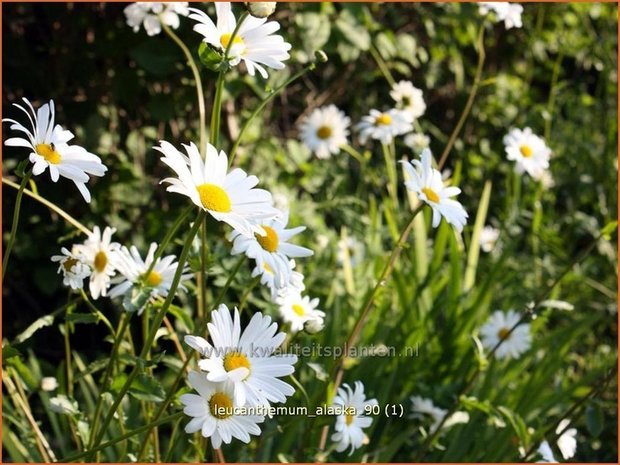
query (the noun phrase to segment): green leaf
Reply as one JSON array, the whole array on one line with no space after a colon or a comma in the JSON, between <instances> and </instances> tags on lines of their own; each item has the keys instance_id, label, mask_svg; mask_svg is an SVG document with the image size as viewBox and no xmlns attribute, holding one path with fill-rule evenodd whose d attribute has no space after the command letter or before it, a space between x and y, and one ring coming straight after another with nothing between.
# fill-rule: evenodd
<instances>
[{"instance_id":1,"label":"green leaf","mask_svg":"<svg viewBox=\"0 0 620 465\"><path fill-rule=\"evenodd\" d=\"M130 395L139 400L153 402L161 402L166 398L166 393L161 385L154 377L143 374L137 377L132 383L129 389Z\"/></svg>"},{"instance_id":2,"label":"green leaf","mask_svg":"<svg viewBox=\"0 0 620 465\"><path fill-rule=\"evenodd\" d=\"M589 405L586 409L586 425L589 432L593 437L598 437L601 433L604 427L604 416L602 410L598 404L593 403Z\"/></svg>"},{"instance_id":3,"label":"green leaf","mask_svg":"<svg viewBox=\"0 0 620 465\"><path fill-rule=\"evenodd\" d=\"M207 68L214 71L221 71L223 64L227 69L228 65L224 63L224 57L222 53L216 50L207 44L202 41L198 49L198 52L201 63Z\"/></svg>"},{"instance_id":4,"label":"green leaf","mask_svg":"<svg viewBox=\"0 0 620 465\"><path fill-rule=\"evenodd\" d=\"M618 221L613 221L606 224L601 231L601 235L607 240L610 240L613 233L613 232L617 230L618 226Z\"/></svg>"},{"instance_id":5,"label":"green leaf","mask_svg":"<svg viewBox=\"0 0 620 465\"><path fill-rule=\"evenodd\" d=\"M8 360L14 357L21 357L22 354L16 349L13 347L7 344L5 347L4 345L2 349L2 353L3 363L4 363Z\"/></svg>"},{"instance_id":6,"label":"green leaf","mask_svg":"<svg viewBox=\"0 0 620 465\"><path fill-rule=\"evenodd\" d=\"M29 339L36 332L40 329L44 327L52 325L54 318L52 315L46 315L46 316L39 318L26 329L15 338L15 343L21 343Z\"/></svg>"},{"instance_id":7,"label":"green leaf","mask_svg":"<svg viewBox=\"0 0 620 465\"><path fill-rule=\"evenodd\" d=\"M79 324L97 324L100 320L98 316L94 314L76 313L72 313L66 316L66 321L70 323Z\"/></svg>"}]
</instances>

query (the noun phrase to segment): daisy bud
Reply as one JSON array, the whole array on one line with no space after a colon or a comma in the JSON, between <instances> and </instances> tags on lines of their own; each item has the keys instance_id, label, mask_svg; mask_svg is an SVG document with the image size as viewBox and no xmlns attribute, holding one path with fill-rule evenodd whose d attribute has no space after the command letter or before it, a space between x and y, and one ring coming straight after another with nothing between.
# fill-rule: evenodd
<instances>
[{"instance_id":1,"label":"daisy bud","mask_svg":"<svg viewBox=\"0 0 620 465\"><path fill-rule=\"evenodd\" d=\"M309 334L315 334L323 330L324 328L324 319L322 318L316 318L308 321L304 324L304 331Z\"/></svg>"},{"instance_id":2,"label":"daisy bud","mask_svg":"<svg viewBox=\"0 0 620 465\"><path fill-rule=\"evenodd\" d=\"M324 63L328 61L328 57L326 53L322 50L319 50L315 51L315 57L316 61L320 63Z\"/></svg>"},{"instance_id":3,"label":"daisy bud","mask_svg":"<svg viewBox=\"0 0 620 465\"><path fill-rule=\"evenodd\" d=\"M252 16L259 18L266 18L274 13L276 9L277 2L245 2L246 7Z\"/></svg>"},{"instance_id":4,"label":"daisy bud","mask_svg":"<svg viewBox=\"0 0 620 465\"><path fill-rule=\"evenodd\" d=\"M58 383L56 378L54 377L43 377L41 381L41 389L48 392L53 391L58 388Z\"/></svg>"}]
</instances>

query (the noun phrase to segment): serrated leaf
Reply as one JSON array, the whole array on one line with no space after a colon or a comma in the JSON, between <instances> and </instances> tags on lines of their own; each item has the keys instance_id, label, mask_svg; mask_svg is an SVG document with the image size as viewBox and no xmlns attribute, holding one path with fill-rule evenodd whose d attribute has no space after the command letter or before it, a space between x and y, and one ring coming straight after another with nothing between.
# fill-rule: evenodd
<instances>
[{"instance_id":1,"label":"serrated leaf","mask_svg":"<svg viewBox=\"0 0 620 465\"><path fill-rule=\"evenodd\" d=\"M54 321L54 317L51 315L46 315L46 316L39 318L26 329L15 338L15 343L21 343L29 339L36 332L40 329L44 327L52 325Z\"/></svg>"}]
</instances>

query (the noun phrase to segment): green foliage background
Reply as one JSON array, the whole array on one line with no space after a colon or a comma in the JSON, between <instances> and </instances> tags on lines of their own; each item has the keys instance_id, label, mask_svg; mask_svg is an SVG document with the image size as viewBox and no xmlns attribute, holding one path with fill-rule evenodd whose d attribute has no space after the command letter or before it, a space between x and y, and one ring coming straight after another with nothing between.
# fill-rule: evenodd
<instances>
[{"instance_id":1,"label":"green foliage background","mask_svg":"<svg viewBox=\"0 0 620 465\"><path fill-rule=\"evenodd\" d=\"M506 31L502 23L489 26L485 39L486 60L481 89L447 164L472 220L460 243L446 224L413 237L363 332L363 344L385 344L400 349L419 344L419 356L352 360L344 382L363 380L368 396L406 408L404 418L377 418L368 432L370 443L350 457L335 454L329 460L409 461L425 442L418 422L407 419L410 395L423 395L447 409L461 388L465 375L478 364L471 336L494 309L525 309L617 215L617 9L615 4L587 4L526 4L523 28ZM236 164L259 176L262 186L289 199L293 224L308 225L303 241L317 253L301 263L309 295L319 297L328 317L326 330L317 336L299 335L299 344L341 345L393 244L394 231L407 222L406 208L394 219L383 206L386 178L378 145L367 144L369 162L363 168L345 153L325 161L317 160L299 143L297 125L313 108L333 102L356 122L370 109L390 107L389 86L370 50L379 53L396 79L408 79L423 90L428 109L420 121L435 154L440 154L465 104L476 65L475 38L482 19L475 4L380 4L280 3L275 17L293 48L289 68L271 73L268 82L232 71L225 86L224 151L261 98L307 62L317 48L325 49L330 61L297 81L267 106L241 147ZM36 179L40 193L89 226L110 224L118 229L118 240L145 250L149 242L161 239L187 201L184 197L166 194L158 182L169 173L152 147L162 138L178 144L198 138L195 90L181 52L165 35L150 38L125 26L122 4L3 4L3 116L16 116L10 105L24 96L38 103L54 98L60 123L75 131L79 143L100 156L110 172L92 185L93 203L86 205L70 182L51 183L45 174ZM527 444L532 435L523 425L540 431L588 392L617 361L617 251L615 235L599 242L591 255L569 273L551 296L574 304L574 311L544 310L532 324L534 348L518 361L491 362L468 398L471 423L450 428L426 459L436 461L519 461L516 443ZM64 342L56 324L41 329L19 345L14 338L33 322L65 304L68 295L48 258L78 235L43 206L25 198L18 237L3 290L3 337L22 354L9 362L23 375L38 416L46 427L58 420L44 417L45 401L38 387L42 374L63 377ZM312 422L283 417L268 421L260 440L245 449L234 445L223 448L228 460L315 460L320 431ZM615 378L572 419L578 433L577 461L617 462L617 391ZM509 128L527 126L545 137L553 152L551 166L555 187L544 190L529 178L517 178L505 157L502 138ZM485 181L492 181L488 222L502 229L501 250L479 258L474 288L465 292L462 281L476 212ZM237 261L229 256L223 228L214 222L208 225L210 240L209 297L212 302ZM336 243L345 225L348 234L366 242L366 259L354 269L354 292L346 288L343 273L336 261ZM72 336L74 348L87 366L108 355L103 326L81 324ZM331 360L315 358L300 361L298 375L313 405L323 402L327 383L312 361L328 371ZM182 295L175 323L180 333L194 329L194 300ZM168 386L176 366L170 342L162 339L160 348L168 350L155 374ZM251 281L249 263L237 276L225 302L237 305ZM251 308L277 315L267 295L258 288L248 296ZM3 185L4 235L10 224L16 193ZM4 176L10 177L24 153L3 148ZM178 33L197 55L199 39L184 20ZM5 407L5 424L28 444L27 432ZM196 457L183 438L173 449L176 462ZM5 454L17 461L27 458L7 438L3 427ZM209 112L216 73L203 69ZM115 320L121 310L105 299L96 304ZM400 142L397 156L416 156ZM300 391L288 404L306 404ZM129 411L127 428L141 426ZM127 461L108 449L103 458ZM54 443L65 454L68 444Z\"/></svg>"}]
</instances>

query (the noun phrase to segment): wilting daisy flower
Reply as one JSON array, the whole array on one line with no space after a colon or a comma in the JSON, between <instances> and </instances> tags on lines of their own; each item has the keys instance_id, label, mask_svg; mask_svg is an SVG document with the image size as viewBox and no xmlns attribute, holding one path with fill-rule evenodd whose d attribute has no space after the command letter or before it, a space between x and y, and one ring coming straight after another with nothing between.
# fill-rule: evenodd
<instances>
[{"instance_id":1,"label":"wilting daisy flower","mask_svg":"<svg viewBox=\"0 0 620 465\"><path fill-rule=\"evenodd\" d=\"M508 159L516 162L516 169L518 173L526 172L535 179L541 179L543 172L549 168L549 160L551 151L546 145L542 138L534 134L530 128L526 127L524 130L516 129L512 129L504 138L505 149Z\"/></svg>"},{"instance_id":2,"label":"wilting daisy flower","mask_svg":"<svg viewBox=\"0 0 620 465\"><path fill-rule=\"evenodd\" d=\"M56 255L51 257L52 262L59 262L59 267L57 272L63 274L63 285L68 286L75 290L82 289L84 279L90 276L91 270L89 266L85 263L84 258L77 250L73 253L64 247L61 249L62 255Z\"/></svg>"},{"instance_id":3,"label":"wilting daisy flower","mask_svg":"<svg viewBox=\"0 0 620 465\"><path fill-rule=\"evenodd\" d=\"M480 247L484 252L490 252L494 249L500 233L499 229L487 225L481 230L479 239Z\"/></svg>"},{"instance_id":4,"label":"wilting daisy flower","mask_svg":"<svg viewBox=\"0 0 620 465\"><path fill-rule=\"evenodd\" d=\"M417 119L424 114L426 107L423 97L422 90L418 89L409 81L401 81L392 85L392 90L390 91L390 95L396 103L396 108L403 111L409 118L412 121Z\"/></svg>"},{"instance_id":5,"label":"wilting daisy flower","mask_svg":"<svg viewBox=\"0 0 620 465\"><path fill-rule=\"evenodd\" d=\"M321 159L329 158L332 155L339 153L341 147L348 143L347 138L349 134L348 128L350 124L350 119L334 105L330 105L325 107L315 109L302 123L300 127L301 131L301 138L304 144Z\"/></svg>"},{"instance_id":6,"label":"wilting daisy flower","mask_svg":"<svg viewBox=\"0 0 620 465\"><path fill-rule=\"evenodd\" d=\"M289 215L287 211L280 215L270 220L260 223L260 227L265 234L255 233L252 237L247 237L236 231L231 232L228 238L233 242L231 253L235 255L243 253L250 258L254 259L260 268L275 275L275 286L284 287L290 280L292 270L290 266L290 258L307 257L313 255L312 250L287 242L292 238L306 229L304 225L286 230Z\"/></svg>"},{"instance_id":7,"label":"wilting daisy flower","mask_svg":"<svg viewBox=\"0 0 620 465\"><path fill-rule=\"evenodd\" d=\"M297 356L292 354L274 354L286 337L285 333L276 333L278 325L272 322L271 317L256 312L243 332L241 332L239 311L235 308L234 321L228 308L223 304L211 313L212 322L208 323L208 331L213 342L213 347L204 338L197 336L185 336L185 342L206 358L199 361L199 368L207 372L206 377L209 381L216 382L231 381L234 385L234 398L238 405L243 406L247 403L252 406L265 406L270 402L281 403L294 393L294 388L278 378L294 373L294 365L297 361Z\"/></svg>"},{"instance_id":8,"label":"wilting daisy flower","mask_svg":"<svg viewBox=\"0 0 620 465\"><path fill-rule=\"evenodd\" d=\"M422 152L424 149L429 148L430 144L430 138L426 135L422 133L416 133L408 134L404 139L404 143L409 147L416 153Z\"/></svg>"},{"instance_id":9,"label":"wilting daisy flower","mask_svg":"<svg viewBox=\"0 0 620 465\"><path fill-rule=\"evenodd\" d=\"M279 213L272 205L272 195L265 190L253 188L258 184L258 178L246 174L243 170L236 168L227 174L228 164L227 155L222 151L218 152L214 146L207 144L207 153L204 161L194 143L183 145L188 155L184 155L168 142L161 141L160 146L154 148L165 155L160 159L176 172L178 178L166 178L160 182L170 184L166 191L180 193L190 198L194 204L209 212L216 220L225 222L245 236L252 237L256 233L262 234L265 232L256 224L274 217Z\"/></svg>"},{"instance_id":10,"label":"wilting daisy flower","mask_svg":"<svg viewBox=\"0 0 620 465\"><path fill-rule=\"evenodd\" d=\"M70 131L64 129L59 125L55 125L55 109L53 100L41 106L36 112L31 104L27 99L23 98L27 109L17 104L13 104L26 114L31 126L31 130L12 119L6 118L2 121L12 123L9 129L24 133L26 137L15 137L5 140L5 146L22 147L32 150L28 159L34 164L32 171L35 176L41 174L48 168L53 182L57 182L60 175L74 182L86 202L90 202L91 198L90 193L84 184L89 181L89 175L98 176L103 176L107 169L102 163L100 158L77 145L67 145L74 136Z\"/></svg>"},{"instance_id":11,"label":"wilting daisy flower","mask_svg":"<svg viewBox=\"0 0 620 465\"><path fill-rule=\"evenodd\" d=\"M430 432L433 433L439 426L448 412L447 410L436 407L431 399L420 397L422 396L411 396L410 399L412 403L412 413L411 418L418 419L430 418L432 421L430 428ZM469 416L467 412L457 411L452 414L442 425L442 429L446 429L456 424L463 423L467 423L469 420Z\"/></svg>"},{"instance_id":12,"label":"wilting daisy flower","mask_svg":"<svg viewBox=\"0 0 620 465\"><path fill-rule=\"evenodd\" d=\"M111 278L115 273L114 256L118 251L121 245L116 242L111 242L111 238L117 229L106 227L102 235L98 226L95 226L92 232L84 243L74 247L76 253L80 254L85 262L91 269L89 288L92 298L96 299L100 296L106 296L110 283Z\"/></svg>"},{"instance_id":13,"label":"wilting daisy flower","mask_svg":"<svg viewBox=\"0 0 620 465\"><path fill-rule=\"evenodd\" d=\"M145 30L150 37L160 33L162 23L174 29L178 29L180 22L179 15L186 16L189 14L188 7L188 2L139 2L131 4L124 9L124 11L128 25L133 28L133 32L138 32L142 24Z\"/></svg>"},{"instance_id":14,"label":"wilting daisy flower","mask_svg":"<svg viewBox=\"0 0 620 465\"><path fill-rule=\"evenodd\" d=\"M250 16L245 19L233 39L230 47L228 56L230 64L234 66L243 60L250 75L254 76L256 69L265 80L268 76L264 66L276 69L284 69L284 61L291 57L288 52L292 47L282 37L273 33L280 29L280 25L275 21L267 22L266 18L258 18ZM207 14L195 8L191 8L189 18L198 22L193 29L204 37L203 41L223 53L230 43L233 32L237 24L229 2L215 2L217 24L214 24Z\"/></svg>"},{"instance_id":15,"label":"wilting daisy flower","mask_svg":"<svg viewBox=\"0 0 620 465\"><path fill-rule=\"evenodd\" d=\"M234 386L232 382L228 381L216 383L209 381L203 373L192 371L188 374L188 382L199 394L184 394L179 398L184 407L183 413L193 418L185 427L185 431L190 434L200 431L203 437L210 438L214 448L219 449L222 443L229 444L234 437L245 443L250 443L250 435L259 435L261 431L257 424L264 422L264 416L241 414L241 405L236 402L234 394Z\"/></svg>"},{"instance_id":16,"label":"wilting daisy flower","mask_svg":"<svg viewBox=\"0 0 620 465\"><path fill-rule=\"evenodd\" d=\"M343 264L347 255L352 268L354 267L363 260L365 252L364 244L353 237L345 237L347 238L340 239L337 244L337 261L339 264Z\"/></svg>"},{"instance_id":17,"label":"wilting daisy flower","mask_svg":"<svg viewBox=\"0 0 620 465\"><path fill-rule=\"evenodd\" d=\"M498 22L504 21L506 29L510 29L514 27L521 28L522 26L522 20L523 6L517 3L501 2L480 2L478 5L480 14L485 15L492 11L496 15Z\"/></svg>"},{"instance_id":18,"label":"wilting daisy flower","mask_svg":"<svg viewBox=\"0 0 620 465\"><path fill-rule=\"evenodd\" d=\"M530 348L531 343L530 324L522 324L517 327L510 333L511 328L519 322L521 316L516 312L512 310L505 312L498 310L492 314L486 324L482 326L480 333L482 337L482 343L488 350L492 350L500 341L503 341L494 354L498 359L511 358L517 358Z\"/></svg>"},{"instance_id":19,"label":"wilting daisy flower","mask_svg":"<svg viewBox=\"0 0 620 465\"><path fill-rule=\"evenodd\" d=\"M292 270L288 282L282 287L278 287L277 282L276 275L272 268L264 261L261 265L256 265L252 272L252 277L260 276L260 282L267 287L271 292L271 297L274 303L280 294L294 290L300 292L305 289L304 278L303 274L294 270L296 264L294 260L289 260L290 269Z\"/></svg>"},{"instance_id":20,"label":"wilting daisy flower","mask_svg":"<svg viewBox=\"0 0 620 465\"><path fill-rule=\"evenodd\" d=\"M432 223L433 227L438 227L442 216L460 232L466 223L468 215L460 203L449 198L460 194L461 190L456 187L445 187L443 182L441 173L432 167L432 156L429 149L425 149L421 155L421 161L415 160L409 163L403 161L407 177L405 183L407 189L416 193L420 199L426 203L432 208L433 214Z\"/></svg>"},{"instance_id":21,"label":"wilting daisy flower","mask_svg":"<svg viewBox=\"0 0 620 465\"><path fill-rule=\"evenodd\" d=\"M372 399L366 400L363 384L357 380L353 391L347 383L339 388L333 402L333 406L342 412L336 419L335 432L331 437L332 441L337 442L336 449L340 453L350 446L351 450L349 455L364 444L366 437L362 429L369 427L372 422L372 418L366 415L366 408L378 405L377 399Z\"/></svg>"},{"instance_id":22,"label":"wilting daisy flower","mask_svg":"<svg viewBox=\"0 0 620 465\"><path fill-rule=\"evenodd\" d=\"M276 300L279 305L279 311L284 321L290 324L291 331L296 332L303 330L306 323L312 320L317 320L322 321L325 316L324 312L316 309L319 303L319 298L310 299L308 296L302 296L301 292L292 289L279 297Z\"/></svg>"},{"instance_id":23,"label":"wilting daisy flower","mask_svg":"<svg viewBox=\"0 0 620 465\"><path fill-rule=\"evenodd\" d=\"M413 127L407 116L403 111L396 109L391 109L386 112L381 112L371 108L369 115L362 117L362 121L356 126L360 133L360 142L363 144L370 138L381 141L384 145L390 143L394 137L404 134L411 131Z\"/></svg>"},{"instance_id":24,"label":"wilting daisy flower","mask_svg":"<svg viewBox=\"0 0 620 465\"><path fill-rule=\"evenodd\" d=\"M70 415L76 415L80 413L77 401L68 397L63 394L57 396L50 399L49 404L50 409L54 412L59 414Z\"/></svg>"},{"instance_id":25,"label":"wilting daisy flower","mask_svg":"<svg viewBox=\"0 0 620 465\"><path fill-rule=\"evenodd\" d=\"M124 245L115 255L115 265L118 271L122 276L121 280L109 292L109 297L112 298L129 293L134 286L141 285L150 289L149 295L152 297L159 296L167 297L175 274L177 270L178 264L174 255L170 255L158 258L147 276L147 272L153 263L154 257L157 247L157 243L151 243L145 260L143 260L137 248L133 245L129 250ZM185 280L191 277L191 273L186 273L181 276L181 281ZM179 289L186 290L183 285L179 285Z\"/></svg>"}]
</instances>

